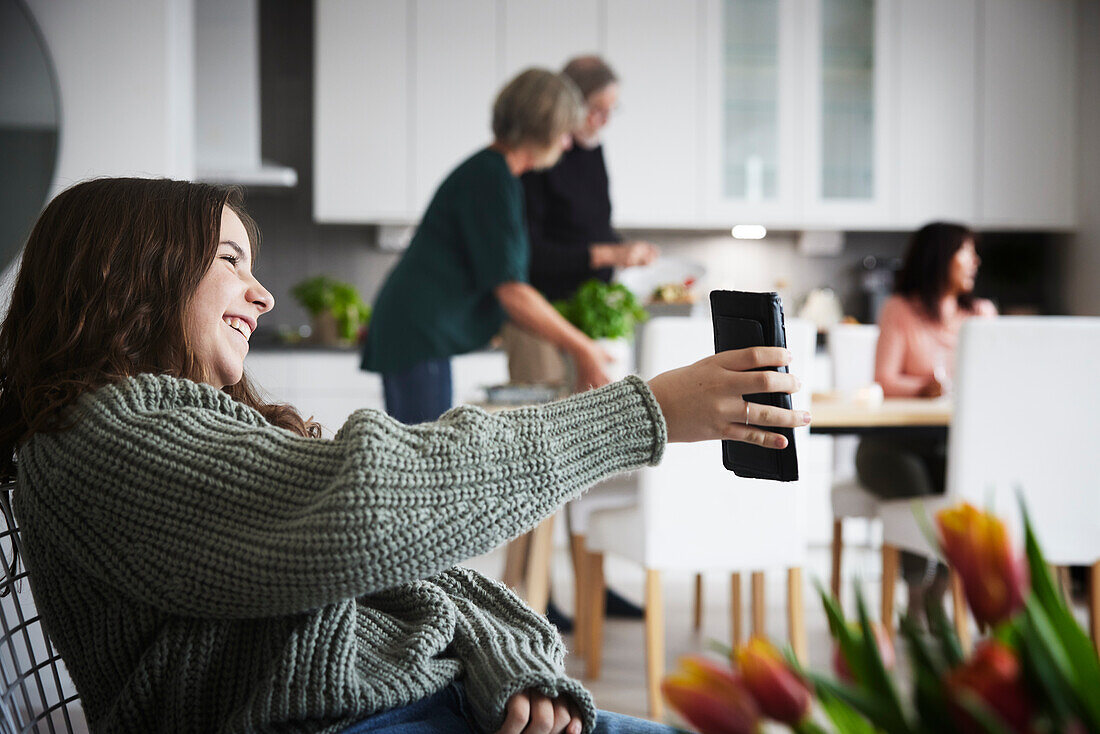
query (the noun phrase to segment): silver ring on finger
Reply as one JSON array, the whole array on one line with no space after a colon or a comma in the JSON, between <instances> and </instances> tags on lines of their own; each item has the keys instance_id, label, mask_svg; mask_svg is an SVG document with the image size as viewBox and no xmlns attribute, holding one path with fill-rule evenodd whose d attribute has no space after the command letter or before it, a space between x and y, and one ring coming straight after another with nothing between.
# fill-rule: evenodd
<instances>
[{"instance_id":1,"label":"silver ring on finger","mask_svg":"<svg viewBox=\"0 0 1100 734\"><path fill-rule=\"evenodd\" d=\"M745 400L745 417L744 421L745 425L749 425L749 402Z\"/></svg>"}]
</instances>

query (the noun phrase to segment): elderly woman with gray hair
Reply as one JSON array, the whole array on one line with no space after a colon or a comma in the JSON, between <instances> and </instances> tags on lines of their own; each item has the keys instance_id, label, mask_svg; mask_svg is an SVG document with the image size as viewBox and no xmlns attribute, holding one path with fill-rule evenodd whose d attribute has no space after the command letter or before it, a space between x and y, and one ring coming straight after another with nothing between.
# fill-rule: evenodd
<instances>
[{"instance_id":1,"label":"elderly woman with gray hair","mask_svg":"<svg viewBox=\"0 0 1100 734\"><path fill-rule=\"evenodd\" d=\"M528 281L529 247L524 217L523 190L518 177L528 171L551 167L570 144L581 103L576 87L567 79L546 69L528 69L511 80L500 92L492 109L493 142L461 163L438 187L409 247L384 284L376 300L370 329L363 350L362 369L382 373L387 412L407 425L436 419L452 405L450 357L484 347L508 320L570 354L577 367L577 388L600 386L610 382L603 367L611 358L594 342L566 321Z\"/></svg>"}]
</instances>

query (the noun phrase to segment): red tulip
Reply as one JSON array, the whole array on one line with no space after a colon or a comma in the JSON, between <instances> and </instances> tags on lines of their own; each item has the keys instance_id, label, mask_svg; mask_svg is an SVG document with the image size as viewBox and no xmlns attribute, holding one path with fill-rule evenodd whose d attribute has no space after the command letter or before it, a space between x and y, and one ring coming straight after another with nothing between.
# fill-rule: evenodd
<instances>
[{"instance_id":1,"label":"red tulip","mask_svg":"<svg viewBox=\"0 0 1100 734\"><path fill-rule=\"evenodd\" d=\"M747 687L765 715L780 722L793 725L803 720L810 712L811 694L805 683L787 664L776 649L766 639L755 637L737 651L736 658Z\"/></svg>"},{"instance_id":2,"label":"red tulip","mask_svg":"<svg viewBox=\"0 0 1100 734\"><path fill-rule=\"evenodd\" d=\"M884 666L887 671L893 670L896 662L896 655L893 642L882 626L873 622L871 626L878 650ZM834 643L833 654L833 665L834 671L840 680L851 683L855 680L839 645ZM855 636L862 638L861 628L856 622L850 625Z\"/></svg>"},{"instance_id":3,"label":"red tulip","mask_svg":"<svg viewBox=\"0 0 1100 734\"><path fill-rule=\"evenodd\" d=\"M985 732L985 728L978 723L961 704L962 694L968 693L978 699L1012 731L1024 734L1032 731L1031 724L1034 709L1030 699L1019 662L1011 649L995 639L989 639L979 645L970 660L946 676L945 683L954 716L961 730L966 734Z\"/></svg>"},{"instance_id":4,"label":"red tulip","mask_svg":"<svg viewBox=\"0 0 1100 734\"><path fill-rule=\"evenodd\" d=\"M688 656L679 661L679 669L664 678L661 685L662 693L671 706L702 734L755 734L758 730L760 714L756 704L746 688L741 677L728 668L701 656Z\"/></svg>"},{"instance_id":5,"label":"red tulip","mask_svg":"<svg viewBox=\"0 0 1100 734\"><path fill-rule=\"evenodd\" d=\"M941 536L941 546L950 564L961 576L969 606L978 622L992 626L1009 618L1023 606L1027 579L1026 569L1022 559L1013 553L1004 524L992 515L979 511L967 502L957 507L942 510L936 517Z\"/></svg>"}]
</instances>

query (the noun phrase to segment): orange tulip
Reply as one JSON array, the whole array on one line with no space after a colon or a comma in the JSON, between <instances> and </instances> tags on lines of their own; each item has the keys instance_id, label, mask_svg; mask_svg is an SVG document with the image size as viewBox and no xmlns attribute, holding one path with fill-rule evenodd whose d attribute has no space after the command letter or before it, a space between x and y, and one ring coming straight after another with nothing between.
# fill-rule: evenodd
<instances>
[{"instance_id":1,"label":"orange tulip","mask_svg":"<svg viewBox=\"0 0 1100 734\"><path fill-rule=\"evenodd\" d=\"M885 669L892 672L896 662L896 654L892 640L881 625L873 622L871 626L876 644ZM840 646L834 642L833 657L833 665L834 671L840 680L851 683L854 679ZM850 626L854 635L862 637L861 629L858 623L852 623Z\"/></svg>"},{"instance_id":2,"label":"orange tulip","mask_svg":"<svg viewBox=\"0 0 1100 734\"><path fill-rule=\"evenodd\" d=\"M755 734L759 727L759 709L746 688L741 676L729 669L701 656L690 656L680 659L679 669L664 678L661 685L662 693L671 706L702 734Z\"/></svg>"},{"instance_id":3,"label":"orange tulip","mask_svg":"<svg viewBox=\"0 0 1100 734\"><path fill-rule=\"evenodd\" d=\"M958 571L962 579L968 603L977 621L983 624L994 625L1009 618L1023 606L1028 575L1022 559L1014 554L1003 522L989 514L978 510L967 502L962 505L940 511L936 517L941 536L941 546L951 566Z\"/></svg>"},{"instance_id":4,"label":"orange tulip","mask_svg":"<svg viewBox=\"0 0 1100 734\"><path fill-rule=\"evenodd\" d=\"M987 731L961 706L962 694L967 693L981 701L991 711L996 714L1011 731L1023 734L1032 731L1031 722L1034 710L1023 676L1020 664L1012 650L996 639L990 639L978 645L971 659L947 675L945 683L955 720L964 734L968 734Z\"/></svg>"},{"instance_id":5,"label":"orange tulip","mask_svg":"<svg viewBox=\"0 0 1100 734\"><path fill-rule=\"evenodd\" d=\"M746 685L765 715L777 721L791 725L801 722L810 712L811 693L801 678L794 673L776 649L766 639L755 637L737 651L736 658Z\"/></svg>"}]
</instances>

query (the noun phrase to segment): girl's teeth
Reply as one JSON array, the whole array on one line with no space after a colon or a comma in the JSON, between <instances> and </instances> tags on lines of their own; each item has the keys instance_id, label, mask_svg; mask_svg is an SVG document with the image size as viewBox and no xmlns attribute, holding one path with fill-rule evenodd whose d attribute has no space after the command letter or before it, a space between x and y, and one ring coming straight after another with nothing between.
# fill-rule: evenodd
<instances>
[{"instance_id":1,"label":"girl's teeth","mask_svg":"<svg viewBox=\"0 0 1100 734\"><path fill-rule=\"evenodd\" d=\"M233 328L243 335L247 340L251 334L251 330L247 322L235 317L227 317L223 319L231 328Z\"/></svg>"}]
</instances>

